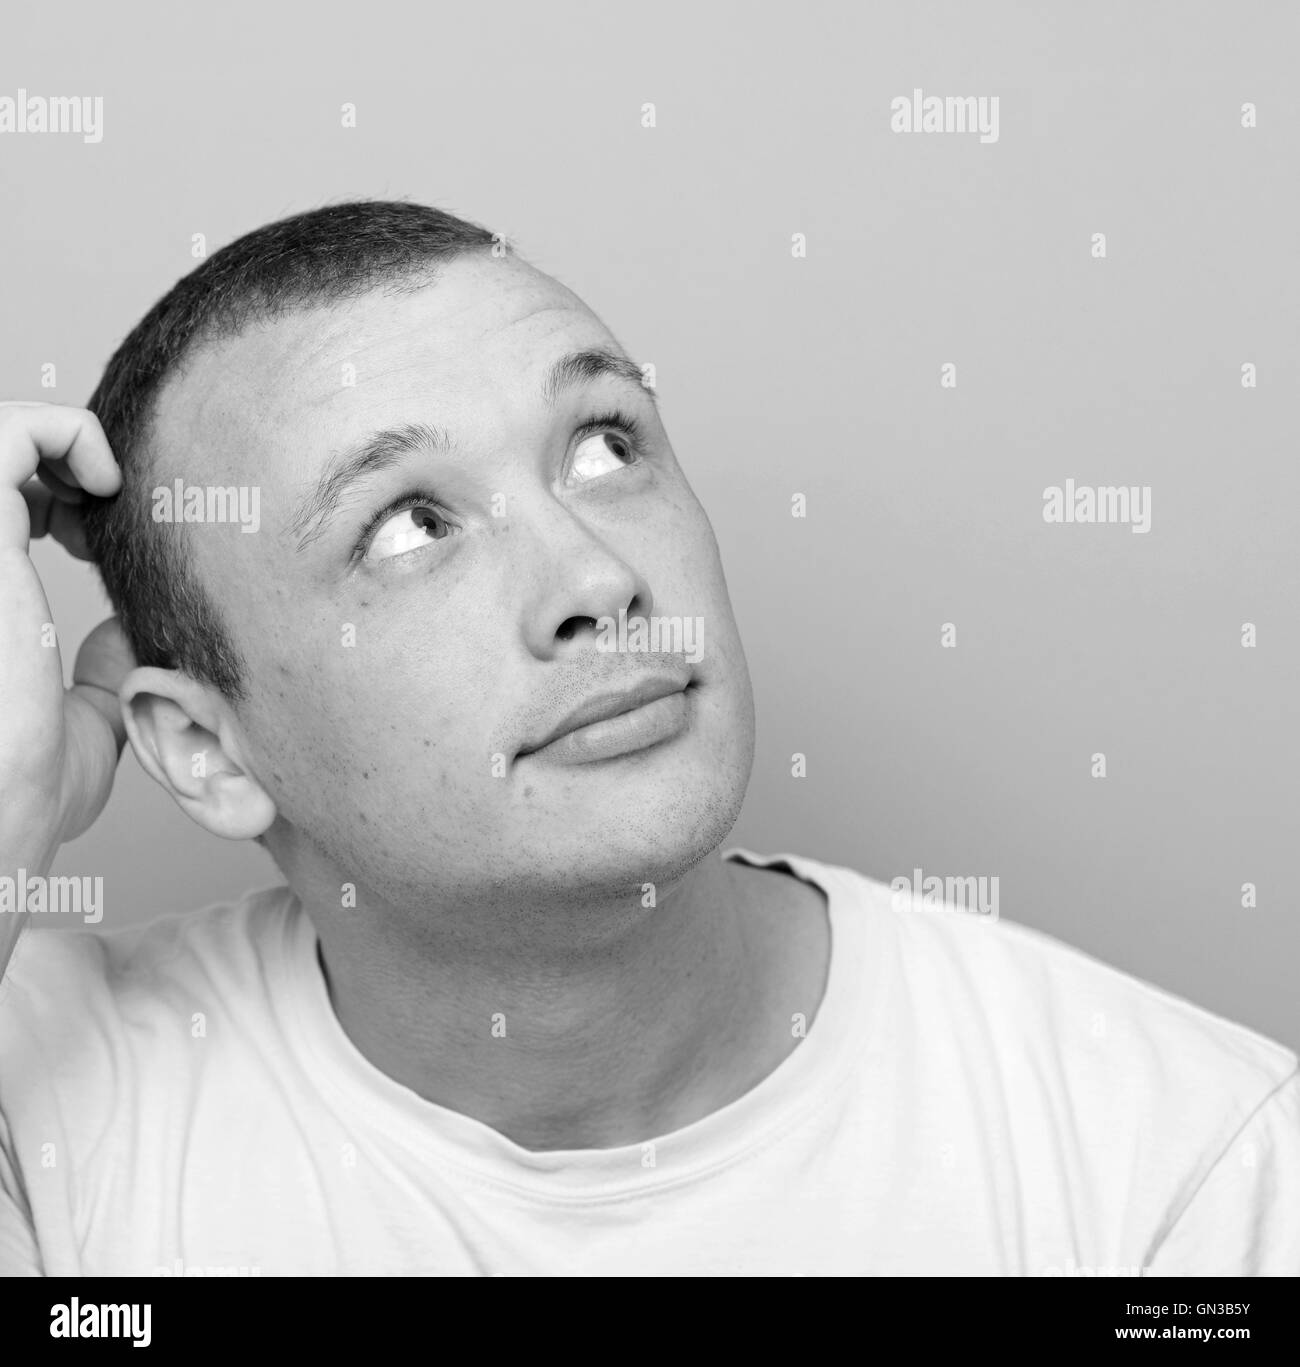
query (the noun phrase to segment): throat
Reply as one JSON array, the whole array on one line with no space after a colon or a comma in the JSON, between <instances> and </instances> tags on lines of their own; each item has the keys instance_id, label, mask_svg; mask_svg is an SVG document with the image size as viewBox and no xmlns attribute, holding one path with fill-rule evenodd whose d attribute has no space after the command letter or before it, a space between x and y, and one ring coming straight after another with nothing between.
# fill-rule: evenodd
<instances>
[{"instance_id":1,"label":"throat","mask_svg":"<svg viewBox=\"0 0 1300 1367\"><path fill-rule=\"evenodd\" d=\"M615 945L540 968L536 962L461 961L451 964L405 953L372 954L360 963L349 940L336 949L322 938L324 971L335 1016L352 1043L375 1068L432 1103L487 1124L526 1150L599 1149L634 1144L683 1128L724 1107L763 1081L799 1046L820 1005L829 963L829 931L824 895L788 874L714 858L698 866Z\"/></svg>"}]
</instances>

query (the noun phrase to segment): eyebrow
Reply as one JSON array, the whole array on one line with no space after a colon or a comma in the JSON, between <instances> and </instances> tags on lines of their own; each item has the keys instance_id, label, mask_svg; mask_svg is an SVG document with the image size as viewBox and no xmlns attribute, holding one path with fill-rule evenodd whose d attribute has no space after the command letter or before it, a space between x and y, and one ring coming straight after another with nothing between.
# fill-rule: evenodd
<instances>
[{"instance_id":1,"label":"eyebrow","mask_svg":"<svg viewBox=\"0 0 1300 1367\"><path fill-rule=\"evenodd\" d=\"M426 423L416 423L380 430L332 458L311 492L299 503L288 524L289 534L297 539L297 551L302 552L320 536L329 520L334 516L346 490L358 480L386 471L416 451L447 453L454 446L445 432ZM551 365L542 383L542 397L552 408L566 391L602 378L611 378L634 384L657 405L657 394L645 384L642 370L629 357L608 348L590 348L566 354Z\"/></svg>"},{"instance_id":2,"label":"eyebrow","mask_svg":"<svg viewBox=\"0 0 1300 1367\"><path fill-rule=\"evenodd\" d=\"M615 378L634 384L657 404L657 393L645 383L645 377L641 367L620 352L603 348L591 348L564 355L551 366L543 383L543 395L547 403L553 406L566 390L600 378Z\"/></svg>"},{"instance_id":3,"label":"eyebrow","mask_svg":"<svg viewBox=\"0 0 1300 1367\"><path fill-rule=\"evenodd\" d=\"M319 537L329 519L335 514L345 491L358 480L387 470L411 454L420 451L444 452L451 449L451 443L444 432L428 424L416 423L377 431L332 459L313 489L299 504L288 524L289 534L297 538L297 550L301 552Z\"/></svg>"}]
</instances>

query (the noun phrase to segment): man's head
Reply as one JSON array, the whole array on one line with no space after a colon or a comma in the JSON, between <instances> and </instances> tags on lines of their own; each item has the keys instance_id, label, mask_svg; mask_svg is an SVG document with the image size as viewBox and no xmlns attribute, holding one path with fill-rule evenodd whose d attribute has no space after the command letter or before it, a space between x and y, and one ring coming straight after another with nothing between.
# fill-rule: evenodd
<instances>
[{"instance_id":1,"label":"man's head","mask_svg":"<svg viewBox=\"0 0 1300 1367\"><path fill-rule=\"evenodd\" d=\"M128 683L131 741L145 764L203 826L233 838L263 835L287 874L325 871L402 907L440 896L461 900L527 890L541 901L673 878L718 845L736 819L753 755L749 682L710 526L677 465L650 392L607 328L568 289L496 246L490 233L417 205L357 204L312 213L257 231L215 255L163 299L117 352L92 402L124 467L124 492L90 514L90 542L143 665ZM255 535L235 521L178 520L232 507L204 496L208 489L239 490L260 509ZM690 662L669 627L635 650L636 622L702 621L703 655ZM544 746L556 730L656 694L668 695L625 717ZM631 629L620 642L597 624L625 617Z\"/></svg>"}]
</instances>

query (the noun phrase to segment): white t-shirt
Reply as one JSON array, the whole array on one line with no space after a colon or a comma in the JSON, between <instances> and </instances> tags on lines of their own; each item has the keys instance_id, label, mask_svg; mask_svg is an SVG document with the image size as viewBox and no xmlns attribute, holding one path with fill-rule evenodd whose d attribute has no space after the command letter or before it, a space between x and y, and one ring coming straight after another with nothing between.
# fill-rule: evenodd
<instances>
[{"instance_id":1,"label":"white t-shirt","mask_svg":"<svg viewBox=\"0 0 1300 1367\"><path fill-rule=\"evenodd\" d=\"M115 935L27 928L0 992L0 1273L225 1275L332 1274L1116 1275L1300 1273L1300 1078L1293 1053L1018 925L896 899L886 885L806 859L731 852L753 864L783 864L828 894L833 951L825 997L803 1040L769 1076L737 1101L680 1130L616 1149L530 1152L482 1123L424 1100L365 1061L336 1022L319 968L313 924L285 887Z\"/></svg>"}]
</instances>

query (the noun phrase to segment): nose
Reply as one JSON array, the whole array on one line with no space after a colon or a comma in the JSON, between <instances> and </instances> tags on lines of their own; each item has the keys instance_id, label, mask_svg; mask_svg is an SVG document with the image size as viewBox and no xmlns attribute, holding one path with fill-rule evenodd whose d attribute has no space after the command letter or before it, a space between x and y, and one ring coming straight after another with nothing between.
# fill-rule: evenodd
<instances>
[{"instance_id":1,"label":"nose","mask_svg":"<svg viewBox=\"0 0 1300 1367\"><path fill-rule=\"evenodd\" d=\"M635 567L600 534L571 511L553 502L544 525L536 526L530 565L521 570L534 576L531 591L525 596L523 631L528 648L537 659L552 659L594 648L601 618L617 621L622 611L630 618L650 615L653 605L651 588Z\"/></svg>"}]
</instances>

